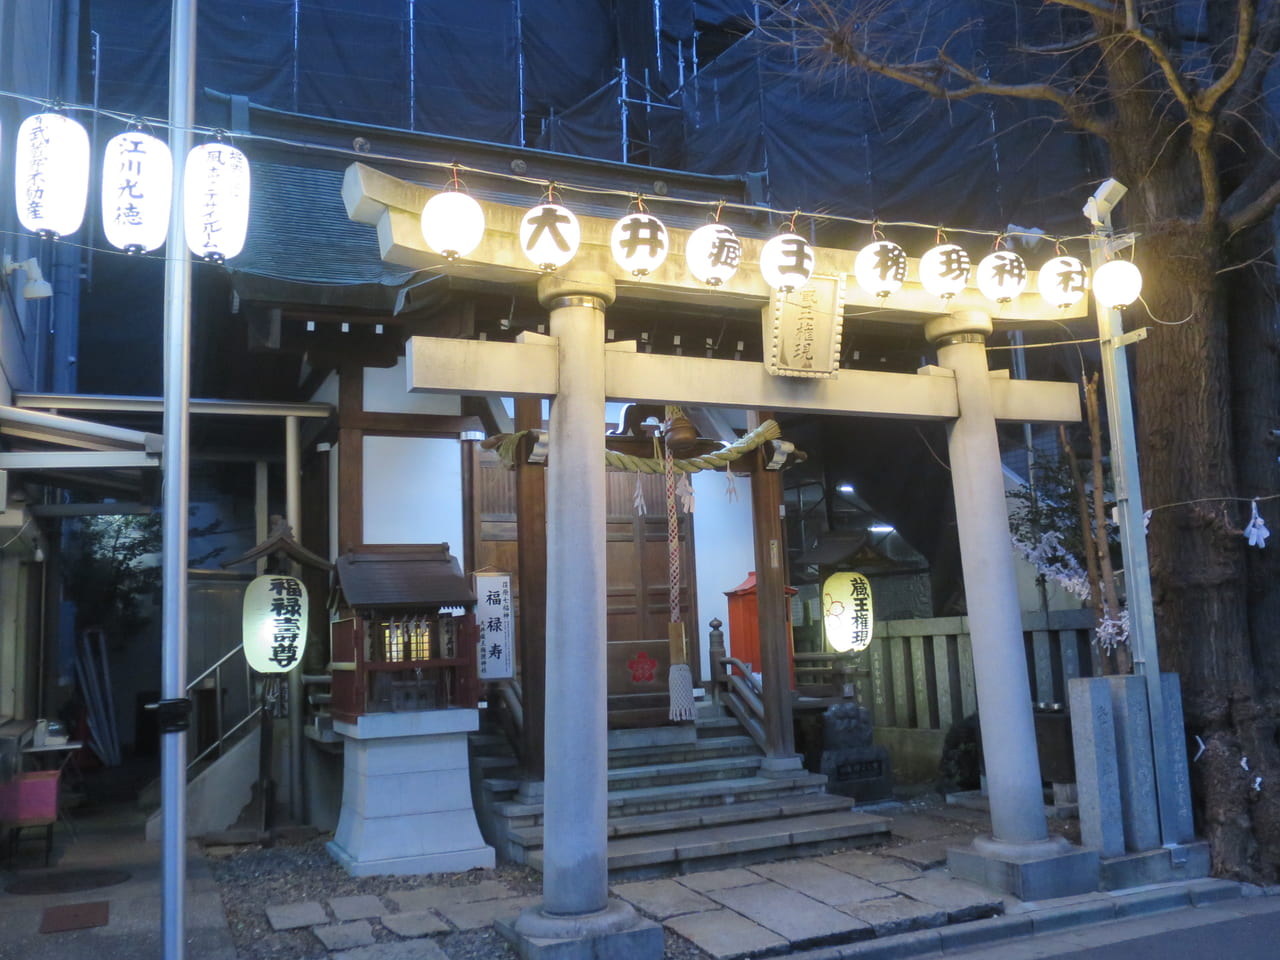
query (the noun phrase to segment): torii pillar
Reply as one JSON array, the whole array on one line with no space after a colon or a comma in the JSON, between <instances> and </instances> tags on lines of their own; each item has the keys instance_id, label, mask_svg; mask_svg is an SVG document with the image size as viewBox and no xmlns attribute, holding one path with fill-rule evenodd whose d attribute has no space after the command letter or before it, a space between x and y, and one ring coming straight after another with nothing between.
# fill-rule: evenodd
<instances>
[{"instance_id":1,"label":"torii pillar","mask_svg":"<svg viewBox=\"0 0 1280 960\"><path fill-rule=\"evenodd\" d=\"M606 470L599 443L605 416L605 310L616 294L612 277L594 270L543 276L538 283L538 298L550 313L550 332L556 343L559 390L551 401L550 430L556 446L548 460L546 507L547 570L546 659L556 667L546 671L545 716L544 797L543 902L522 912L511 928L526 946L569 940L609 938L610 956L658 957L663 951L662 927L639 916L628 903L608 898L607 841L607 802L606 541Z\"/></svg>"},{"instance_id":2,"label":"torii pillar","mask_svg":"<svg viewBox=\"0 0 1280 960\"><path fill-rule=\"evenodd\" d=\"M953 373L960 415L948 425L949 454L967 611L973 645L973 659L993 836L976 838L969 847L948 850L948 864L953 873L1031 900L1095 890L1099 868L1098 851L1074 848L1063 837L1049 837L1045 818L1031 697L991 386L985 343L993 328L990 316L976 310L963 310L926 321L925 335L937 348L939 366Z\"/></svg>"}]
</instances>

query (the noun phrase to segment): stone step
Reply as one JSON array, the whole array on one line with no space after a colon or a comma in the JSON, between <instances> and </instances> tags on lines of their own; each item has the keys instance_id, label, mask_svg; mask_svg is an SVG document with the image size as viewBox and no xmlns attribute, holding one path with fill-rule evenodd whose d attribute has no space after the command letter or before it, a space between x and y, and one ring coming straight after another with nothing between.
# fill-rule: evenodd
<instances>
[{"instance_id":1,"label":"stone step","mask_svg":"<svg viewBox=\"0 0 1280 960\"><path fill-rule=\"evenodd\" d=\"M624 767L608 771L607 777L610 793L636 788L739 778L752 775L760 768L763 758L758 754L752 756L711 757L707 759Z\"/></svg>"},{"instance_id":2,"label":"stone step","mask_svg":"<svg viewBox=\"0 0 1280 960\"><path fill-rule=\"evenodd\" d=\"M658 747L632 747L609 750L608 761L610 769L617 769L654 764L680 762L726 756L760 755L759 748L749 736L743 735L698 738L689 743Z\"/></svg>"},{"instance_id":3,"label":"stone step","mask_svg":"<svg viewBox=\"0 0 1280 960\"><path fill-rule=\"evenodd\" d=\"M889 822L886 818L854 811L842 811L772 820L761 820L641 835L610 838L607 845L608 867L611 880L664 876L710 868L742 864L828 849L880 842L889 837ZM531 850L527 862L538 870L542 868L542 850Z\"/></svg>"},{"instance_id":4,"label":"stone step","mask_svg":"<svg viewBox=\"0 0 1280 960\"><path fill-rule=\"evenodd\" d=\"M608 822L608 837L618 837L668 832L736 823L851 810L852 804L849 798L819 793L812 793L739 803L734 803L612 818ZM513 843L526 848L539 848L542 844L543 826L535 825L513 828L509 833Z\"/></svg>"},{"instance_id":5,"label":"stone step","mask_svg":"<svg viewBox=\"0 0 1280 960\"><path fill-rule=\"evenodd\" d=\"M828 779L824 775L803 772L797 777L766 777L758 776L611 791L608 798L609 817L613 818L706 806L724 805L821 792ZM497 814L511 821L513 827L541 824L543 808L541 803L510 802L496 804Z\"/></svg>"},{"instance_id":6,"label":"stone step","mask_svg":"<svg viewBox=\"0 0 1280 960\"><path fill-rule=\"evenodd\" d=\"M719 737L724 736L730 733L742 733L741 723L734 717L721 714L705 717L695 720L695 730L698 738Z\"/></svg>"}]
</instances>

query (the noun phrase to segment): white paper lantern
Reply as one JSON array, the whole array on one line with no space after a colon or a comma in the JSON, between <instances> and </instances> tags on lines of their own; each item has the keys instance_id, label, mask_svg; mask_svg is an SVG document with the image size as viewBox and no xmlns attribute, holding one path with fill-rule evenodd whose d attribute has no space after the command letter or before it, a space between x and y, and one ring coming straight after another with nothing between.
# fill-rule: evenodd
<instances>
[{"instance_id":1,"label":"white paper lantern","mask_svg":"<svg viewBox=\"0 0 1280 960\"><path fill-rule=\"evenodd\" d=\"M27 230L46 236L64 236L74 233L81 226L87 200L90 162L88 134L78 122L59 114L42 113L27 117L18 128L15 164L15 197L19 221Z\"/></svg>"},{"instance_id":2,"label":"white paper lantern","mask_svg":"<svg viewBox=\"0 0 1280 960\"><path fill-rule=\"evenodd\" d=\"M955 244L945 243L928 250L922 257L919 264L920 282L927 292L948 301L967 286L971 262L966 250Z\"/></svg>"},{"instance_id":3,"label":"white paper lantern","mask_svg":"<svg viewBox=\"0 0 1280 960\"><path fill-rule=\"evenodd\" d=\"M247 157L238 149L221 141L194 147L187 158L184 179L184 219L187 244L193 253L209 261L218 262L234 257L242 250L247 231L250 196L250 172Z\"/></svg>"},{"instance_id":4,"label":"white paper lantern","mask_svg":"<svg viewBox=\"0 0 1280 960\"><path fill-rule=\"evenodd\" d=\"M637 277L642 277L661 266L667 256L669 241L667 229L659 219L648 213L639 212L625 215L617 221L611 231L610 244L613 257L616 263Z\"/></svg>"},{"instance_id":5,"label":"white paper lantern","mask_svg":"<svg viewBox=\"0 0 1280 960\"><path fill-rule=\"evenodd\" d=\"M1028 275L1026 266L1022 258L1016 253L1006 250L998 250L983 258L979 263L976 272L976 285L983 296L1000 304L1007 303L1021 294L1027 285Z\"/></svg>"},{"instance_id":6,"label":"white paper lantern","mask_svg":"<svg viewBox=\"0 0 1280 960\"><path fill-rule=\"evenodd\" d=\"M732 228L720 223L710 223L698 228L691 233L686 241L685 256L689 271L695 279L712 287L718 286L729 280L736 272L740 264L742 255L742 245Z\"/></svg>"},{"instance_id":7,"label":"white paper lantern","mask_svg":"<svg viewBox=\"0 0 1280 960\"><path fill-rule=\"evenodd\" d=\"M1088 273L1081 260L1068 256L1056 256L1045 263L1039 270L1037 284L1040 295L1049 303L1058 308L1066 308L1080 301L1090 287Z\"/></svg>"},{"instance_id":8,"label":"white paper lantern","mask_svg":"<svg viewBox=\"0 0 1280 960\"><path fill-rule=\"evenodd\" d=\"M113 247L133 254L153 251L164 244L169 226L173 173L172 155L163 141L141 131L128 131L112 138L106 145L102 174L102 220L104 236Z\"/></svg>"},{"instance_id":9,"label":"white paper lantern","mask_svg":"<svg viewBox=\"0 0 1280 960\"><path fill-rule=\"evenodd\" d=\"M823 629L829 646L837 652L862 651L870 645L874 628L874 616L871 584L866 576L857 572L843 572L830 575L823 583Z\"/></svg>"},{"instance_id":10,"label":"white paper lantern","mask_svg":"<svg viewBox=\"0 0 1280 960\"><path fill-rule=\"evenodd\" d=\"M483 237L485 226L484 213L479 203L467 193L459 190L451 190L435 194L425 203L421 216L421 229L424 240L430 249L451 261L468 255L475 250Z\"/></svg>"},{"instance_id":11,"label":"white paper lantern","mask_svg":"<svg viewBox=\"0 0 1280 960\"><path fill-rule=\"evenodd\" d=\"M293 669L301 662L306 643L308 626L308 602L306 589L302 581L294 577L268 574L254 578L246 588L242 610L242 643L246 661L251 668L261 673L282 673Z\"/></svg>"},{"instance_id":12,"label":"white paper lantern","mask_svg":"<svg viewBox=\"0 0 1280 960\"><path fill-rule=\"evenodd\" d=\"M565 207L554 203L543 203L532 208L523 215L519 230L519 239L521 248L528 259L544 272L550 272L568 263L576 254L580 244L581 232L579 223L575 215Z\"/></svg>"},{"instance_id":13,"label":"white paper lantern","mask_svg":"<svg viewBox=\"0 0 1280 960\"><path fill-rule=\"evenodd\" d=\"M773 237L762 248L760 256L760 269L762 277L770 287L785 293L804 285L813 273L814 255L812 247L796 233L786 232Z\"/></svg>"},{"instance_id":14,"label":"white paper lantern","mask_svg":"<svg viewBox=\"0 0 1280 960\"><path fill-rule=\"evenodd\" d=\"M1129 305L1138 298L1142 287L1142 279L1140 271L1132 262L1123 260L1113 260L1105 263L1096 270L1094 276L1094 290L1100 305L1109 308L1117 308Z\"/></svg>"},{"instance_id":15,"label":"white paper lantern","mask_svg":"<svg viewBox=\"0 0 1280 960\"><path fill-rule=\"evenodd\" d=\"M906 253L898 244L885 240L877 240L861 249L854 260L854 277L858 285L865 291L883 299L899 290L906 279L908 260Z\"/></svg>"}]
</instances>

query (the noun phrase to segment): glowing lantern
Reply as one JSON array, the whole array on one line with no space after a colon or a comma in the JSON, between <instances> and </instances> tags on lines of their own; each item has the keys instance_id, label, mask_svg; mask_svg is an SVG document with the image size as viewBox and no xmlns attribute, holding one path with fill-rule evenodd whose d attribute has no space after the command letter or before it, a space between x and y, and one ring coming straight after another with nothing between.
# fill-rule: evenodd
<instances>
[{"instance_id":1,"label":"glowing lantern","mask_svg":"<svg viewBox=\"0 0 1280 960\"><path fill-rule=\"evenodd\" d=\"M863 248L856 256L853 269L855 280L861 288L883 300L901 288L907 276L907 254L898 244L886 240L878 240Z\"/></svg>"},{"instance_id":2,"label":"glowing lantern","mask_svg":"<svg viewBox=\"0 0 1280 960\"><path fill-rule=\"evenodd\" d=\"M130 131L115 136L107 143L102 174L102 220L104 235L112 246L131 254L147 252L157 249L165 242L169 224L173 175L171 154L167 145L155 137L140 131Z\"/></svg>"},{"instance_id":3,"label":"glowing lantern","mask_svg":"<svg viewBox=\"0 0 1280 960\"><path fill-rule=\"evenodd\" d=\"M519 230L520 245L527 258L544 272L550 272L569 262L577 252L581 237L580 225L575 215L565 207L554 203L543 203L532 208L523 215Z\"/></svg>"},{"instance_id":4,"label":"glowing lantern","mask_svg":"<svg viewBox=\"0 0 1280 960\"><path fill-rule=\"evenodd\" d=\"M814 253L812 248L801 236L787 231L774 237L763 246L760 255L760 268L763 279L770 287L785 293L805 284L813 273Z\"/></svg>"},{"instance_id":5,"label":"glowing lantern","mask_svg":"<svg viewBox=\"0 0 1280 960\"><path fill-rule=\"evenodd\" d=\"M186 240L191 252L209 261L218 262L234 257L242 250L247 231L250 194L250 172L247 157L238 149L221 141L194 147L187 158L184 179L184 215Z\"/></svg>"},{"instance_id":6,"label":"glowing lantern","mask_svg":"<svg viewBox=\"0 0 1280 960\"><path fill-rule=\"evenodd\" d=\"M1117 308L1129 305L1139 296L1142 286L1142 279L1140 271L1133 263L1123 260L1113 260L1105 263L1096 270L1094 276L1094 290L1100 305L1109 308Z\"/></svg>"},{"instance_id":7,"label":"glowing lantern","mask_svg":"<svg viewBox=\"0 0 1280 960\"><path fill-rule=\"evenodd\" d=\"M466 192L459 190L450 190L433 195L425 204L421 214L421 229L424 240L429 248L451 261L468 255L478 246L484 234L485 220L483 211L479 203Z\"/></svg>"},{"instance_id":8,"label":"glowing lantern","mask_svg":"<svg viewBox=\"0 0 1280 960\"><path fill-rule=\"evenodd\" d=\"M665 260L669 245L667 229L659 219L645 212L637 212L625 216L617 221L611 231L610 244L614 260L621 267L630 271L635 277L643 277L660 266Z\"/></svg>"},{"instance_id":9,"label":"glowing lantern","mask_svg":"<svg viewBox=\"0 0 1280 960\"><path fill-rule=\"evenodd\" d=\"M18 129L15 168L15 197L19 220L26 229L44 236L66 236L78 230L82 222L87 199L90 163L88 134L78 122L58 114L42 113L27 117Z\"/></svg>"},{"instance_id":10,"label":"glowing lantern","mask_svg":"<svg viewBox=\"0 0 1280 960\"><path fill-rule=\"evenodd\" d=\"M686 240L685 256L689 271L694 278L710 286L718 286L727 281L736 273L742 257L742 244L732 229L724 224L709 223L693 231Z\"/></svg>"},{"instance_id":11,"label":"glowing lantern","mask_svg":"<svg viewBox=\"0 0 1280 960\"><path fill-rule=\"evenodd\" d=\"M874 625L871 586L866 576L856 572L842 572L830 575L823 584L823 626L828 645L837 652L860 651L870 646Z\"/></svg>"},{"instance_id":12,"label":"glowing lantern","mask_svg":"<svg viewBox=\"0 0 1280 960\"><path fill-rule=\"evenodd\" d=\"M308 614L307 592L301 580L290 576L264 575L256 578L246 588L242 611L242 642L246 660L251 668L261 673L281 673L289 671L301 662L307 638Z\"/></svg>"},{"instance_id":13,"label":"glowing lantern","mask_svg":"<svg viewBox=\"0 0 1280 960\"><path fill-rule=\"evenodd\" d=\"M1089 286L1088 274L1083 264L1078 259L1068 256L1056 256L1048 261L1040 268L1038 276L1038 289L1041 296L1049 303L1059 308L1064 308L1074 305L1085 295Z\"/></svg>"},{"instance_id":14,"label":"glowing lantern","mask_svg":"<svg viewBox=\"0 0 1280 960\"><path fill-rule=\"evenodd\" d=\"M969 256L963 248L955 244L945 243L928 250L922 257L919 264L920 282L928 292L945 300L950 299L966 287L971 263Z\"/></svg>"},{"instance_id":15,"label":"glowing lantern","mask_svg":"<svg viewBox=\"0 0 1280 960\"><path fill-rule=\"evenodd\" d=\"M979 263L976 272L976 285L983 296L1000 304L1007 303L1022 293L1026 286L1028 277L1025 263L1018 254L1007 250L998 250L983 258Z\"/></svg>"}]
</instances>

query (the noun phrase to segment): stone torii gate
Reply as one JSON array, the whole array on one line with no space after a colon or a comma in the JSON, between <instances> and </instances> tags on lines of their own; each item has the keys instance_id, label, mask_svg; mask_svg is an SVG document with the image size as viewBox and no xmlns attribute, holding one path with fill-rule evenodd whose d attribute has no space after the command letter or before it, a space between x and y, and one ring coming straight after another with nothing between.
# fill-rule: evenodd
<instances>
[{"instance_id":1,"label":"stone torii gate","mask_svg":"<svg viewBox=\"0 0 1280 960\"><path fill-rule=\"evenodd\" d=\"M356 163L346 171L342 194L351 220L375 226L384 261L497 285L533 285L550 315L550 337L525 333L514 343L414 337L408 350L410 390L459 394L552 398L550 430L554 449L547 468L547 643L543 903L521 915L513 927L524 956L595 956L613 938L636 960L662 956L662 933L607 893L605 482L602 433L606 400L938 420L949 423L949 450L994 836L952 853L951 866L961 874L1040 898L1096 889L1097 853L1073 848L1047 831L995 422L1060 422L1080 419L1076 384L1013 380L987 366L985 339L993 331L990 302L967 289L945 304L918 285L913 263L907 284L890 298L892 310L922 319L924 336L937 346L938 363L913 374L840 370L825 378L772 375L762 363L637 353L635 343L605 343L605 311L616 299L771 309L775 298L757 270L762 241L743 236L741 268L715 289L689 277L683 255L688 232L671 228L667 261L641 280L614 263L608 246L612 220L581 216L582 243L572 262L547 275L525 260L518 241L523 208L483 202L485 238L469 258L449 261L426 248L420 228L421 209L435 191ZM843 279L852 267L853 251L815 247L814 277L838 281L844 306L881 309L886 304ZM1025 294L1000 308L1001 321L1083 316L1086 306L1061 311ZM770 581L781 583L785 559L776 540L757 549L762 602ZM774 756L765 764L779 774L799 758ZM784 670L771 670L765 680L785 685Z\"/></svg>"}]
</instances>

